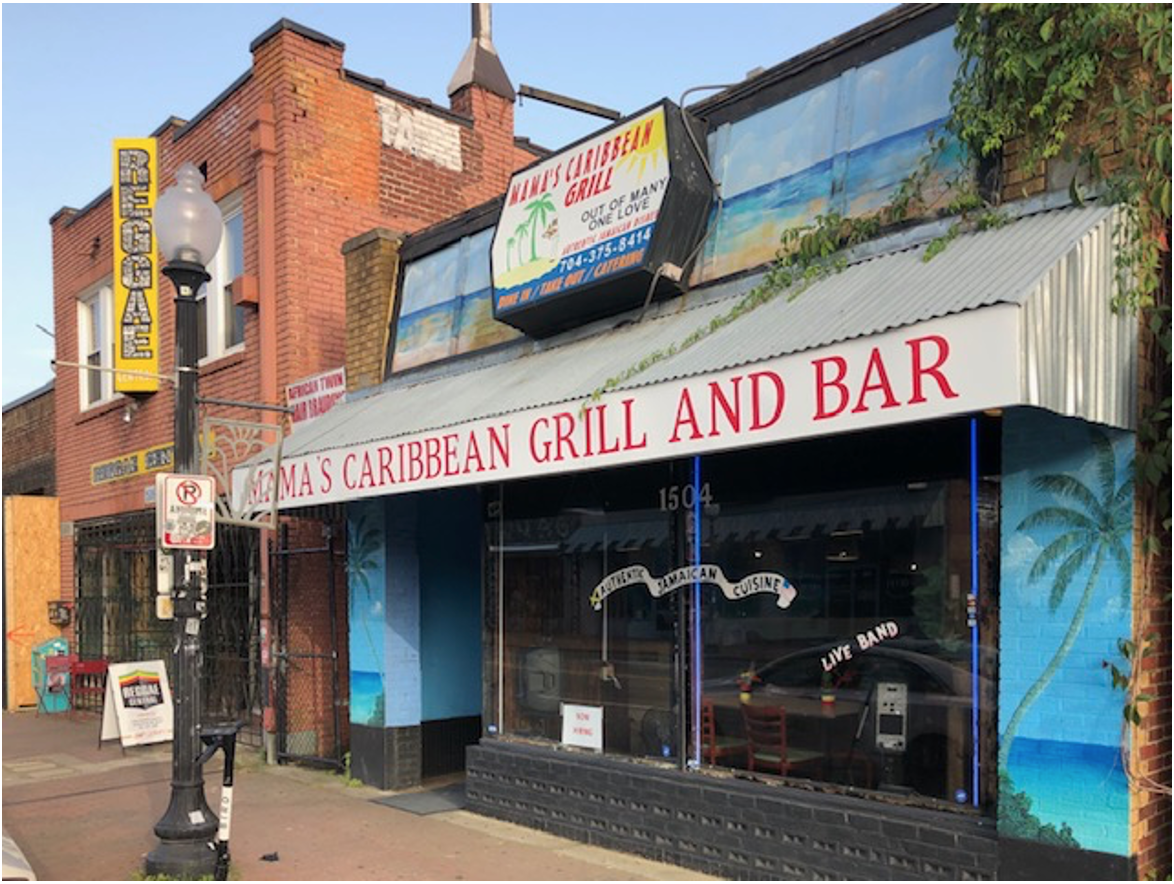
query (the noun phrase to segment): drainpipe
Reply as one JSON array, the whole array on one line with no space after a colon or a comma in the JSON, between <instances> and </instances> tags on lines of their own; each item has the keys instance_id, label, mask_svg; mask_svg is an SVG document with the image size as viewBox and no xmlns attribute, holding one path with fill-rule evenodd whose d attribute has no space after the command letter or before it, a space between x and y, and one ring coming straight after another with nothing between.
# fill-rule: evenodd
<instances>
[{"instance_id":1,"label":"drainpipe","mask_svg":"<svg viewBox=\"0 0 1174 884\"><path fill-rule=\"evenodd\" d=\"M259 402L279 405L277 374L276 249L276 155L275 114L272 104L264 102L258 106L256 118L250 129L251 148L255 166L256 210L256 226L258 242ZM271 531L261 531L260 571L260 614L262 673L263 733L267 762L275 765L277 752L273 686L274 636L271 619L270 558L267 553L271 538ZM263 422L280 421L279 416L264 411Z\"/></svg>"}]
</instances>

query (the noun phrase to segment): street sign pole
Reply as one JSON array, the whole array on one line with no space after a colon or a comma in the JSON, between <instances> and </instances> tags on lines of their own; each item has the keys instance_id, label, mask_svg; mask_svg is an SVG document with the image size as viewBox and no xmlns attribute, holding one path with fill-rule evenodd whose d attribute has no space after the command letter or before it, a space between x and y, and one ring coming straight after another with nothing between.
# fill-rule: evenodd
<instances>
[{"instance_id":1,"label":"street sign pole","mask_svg":"<svg viewBox=\"0 0 1174 884\"><path fill-rule=\"evenodd\" d=\"M184 878L205 877L215 870L216 855L213 843L218 824L215 812L209 806L205 796L199 734L203 659L200 632L206 605L206 536L214 537L214 481L194 474L197 468L197 437L196 402L198 373L196 292L208 276L202 267L190 267L177 260L165 270L176 284L176 350L178 378L175 418L175 467L178 474L159 477L156 506L163 506L161 546L173 548L174 680L174 734L170 804L154 830L160 841L147 858L146 872ZM200 525L198 515L188 510L199 506L201 498L212 505L207 525Z\"/></svg>"}]
</instances>

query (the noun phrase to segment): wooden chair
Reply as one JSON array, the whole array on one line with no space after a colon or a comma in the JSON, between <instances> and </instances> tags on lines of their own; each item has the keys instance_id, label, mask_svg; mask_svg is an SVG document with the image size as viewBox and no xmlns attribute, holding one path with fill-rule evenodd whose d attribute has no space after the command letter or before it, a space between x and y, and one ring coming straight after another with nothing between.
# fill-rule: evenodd
<instances>
[{"instance_id":1,"label":"wooden chair","mask_svg":"<svg viewBox=\"0 0 1174 884\"><path fill-rule=\"evenodd\" d=\"M741 708L748 742L748 769L753 772L759 770L787 775L792 768L799 766L813 766L822 771L824 759L823 753L813 750L792 747L788 745L787 734L786 712L784 707L771 707L743 704Z\"/></svg>"},{"instance_id":2,"label":"wooden chair","mask_svg":"<svg viewBox=\"0 0 1174 884\"><path fill-rule=\"evenodd\" d=\"M748 745L745 738L738 736L718 735L716 727L716 719L713 701L709 699L703 699L701 707L701 727L702 757L708 764L718 764L718 759L732 756L745 757Z\"/></svg>"}]
</instances>

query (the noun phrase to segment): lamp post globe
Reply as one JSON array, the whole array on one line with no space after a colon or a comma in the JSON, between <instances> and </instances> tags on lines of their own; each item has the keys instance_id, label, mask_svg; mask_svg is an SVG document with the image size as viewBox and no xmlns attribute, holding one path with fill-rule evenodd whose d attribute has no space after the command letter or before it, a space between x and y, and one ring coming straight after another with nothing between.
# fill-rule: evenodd
<instances>
[{"instance_id":1,"label":"lamp post globe","mask_svg":"<svg viewBox=\"0 0 1174 884\"><path fill-rule=\"evenodd\" d=\"M222 230L222 220L219 208L203 188L204 179L197 167L189 162L181 165L176 174L176 184L164 192L156 201L155 216L159 248L167 262L188 261L204 266L212 259L218 249Z\"/></svg>"},{"instance_id":2,"label":"lamp post globe","mask_svg":"<svg viewBox=\"0 0 1174 884\"><path fill-rule=\"evenodd\" d=\"M171 794L168 808L153 830L160 841L145 859L146 874L191 880L212 877L216 869L215 835L219 822L205 799L200 736L202 653L200 630L206 607L206 563L201 552L178 550L173 553L174 650L172 671L174 718ZM210 278L205 266L215 255L221 238L222 220L218 206L203 190L203 176L192 163L184 163L177 172L177 183L158 198L155 209L156 236L167 263L161 272L175 284L176 333L175 338L176 391L174 421L174 472L183 474L197 472L198 291ZM169 554L160 548L158 555Z\"/></svg>"}]
</instances>

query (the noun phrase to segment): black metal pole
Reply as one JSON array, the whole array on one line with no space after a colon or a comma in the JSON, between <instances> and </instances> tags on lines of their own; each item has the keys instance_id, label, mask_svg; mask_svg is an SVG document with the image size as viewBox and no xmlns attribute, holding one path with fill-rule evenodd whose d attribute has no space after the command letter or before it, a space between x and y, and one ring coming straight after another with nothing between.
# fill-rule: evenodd
<instances>
[{"instance_id":1,"label":"black metal pole","mask_svg":"<svg viewBox=\"0 0 1174 884\"><path fill-rule=\"evenodd\" d=\"M160 842L146 857L145 873L189 880L210 877L215 873L217 856L214 841L218 822L205 797L199 730L202 653L200 631L204 600L202 596L203 580L189 577L189 563L199 562L203 553L179 551L175 555L173 680L174 722L171 792L168 809L153 829ZM192 474L197 471L197 436L196 403L198 372L198 289L211 278L202 264L179 260L170 262L162 271L175 285L177 383L174 421L175 472Z\"/></svg>"}]
</instances>

